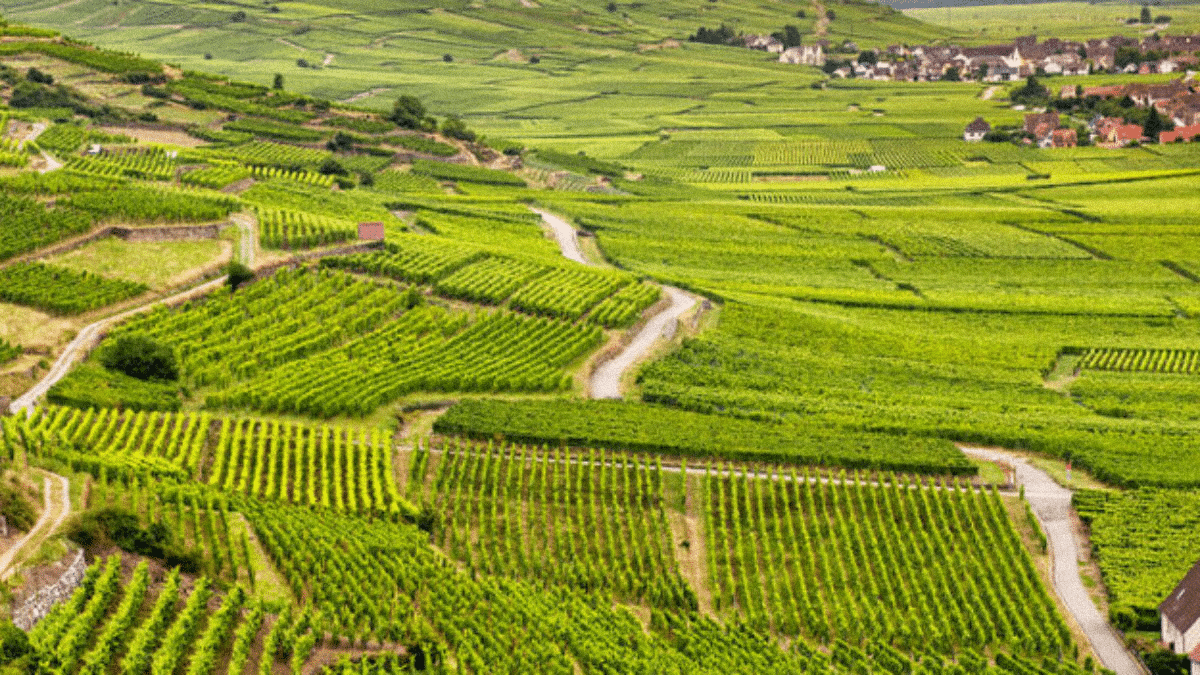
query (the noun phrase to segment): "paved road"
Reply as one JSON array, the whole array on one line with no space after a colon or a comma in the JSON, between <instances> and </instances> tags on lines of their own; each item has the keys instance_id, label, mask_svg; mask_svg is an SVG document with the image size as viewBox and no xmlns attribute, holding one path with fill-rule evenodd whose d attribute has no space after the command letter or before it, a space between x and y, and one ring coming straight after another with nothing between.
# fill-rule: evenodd
<instances>
[{"instance_id":1,"label":"paved road","mask_svg":"<svg viewBox=\"0 0 1200 675\"><path fill-rule=\"evenodd\" d=\"M648 354L660 337L673 336L679 317L693 307L697 301L695 297L677 288L663 285L663 290L670 300L669 306L655 314L622 350L614 357L600 364L593 373L589 389L592 398L603 399L622 399L621 381L625 373Z\"/></svg>"},{"instance_id":2,"label":"paved road","mask_svg":"<svg viewBox=\"0 0 1200 675\"><path fill-rule=\"evenodd\" d=\"M1086 635L1102 664L1120 675L1144 675L1139 663L1126 649L1123 641L1096 607L1083 584L1079 571L1080 548L1072 528L1071 511L1071 491L1060 486L1046 473L1028 464L1025 459L1004 451L973 448L961 448L969 456L989 461L1003 461L1015 467L1017 485L1025 486L1025 494L1047 537L1053 566L1052 575L1054 590Z\"/></svg>"},{"instance_id":3,"label":"paved road","mask_svg":"<svg viewBox=\"0 0 1200 675\"><path fill-rule=\"evenodd\" d=\"M159 304L176 302L180 302L194 296L199 296L221 287L226 282L223 276L199 286L155 301L97 321L83 328L64 350L45 377L24 394L11 403L9 410L14 415L32 408L46 393L49 389L66 375L75 361L83 357L98 341L105 330L113 324L150 309Z\"/></svg>"},{"instance_id":4,"label":"paved road","mask_svg":"<svg viewBox=\"0 0 1200 675\"><path fill-rule=\"evenodd\" d=\"M532 211L540 215L545 223L550 227L564 257L580 264L587 265L592 265L585 257L580 247L576 231L574 227L564 219L545 210L531 207Z\"/></svg>"},{"instance_id":5,"label":"paved road","mask_svg":"<svg viewBox=\"0 0 1200 675\"><path fill-rule=\"evenodd\" d=\"M26 548L38 545L60 528L71 512L69 481L66 477L52 474L44 479L44 505L43 512L35 524L26 535L11 548L0 555L0 581L9 579L16 570L13 562L17 555ZM53 483L59 483L58 495L54 495Z\"/></svg>"}]
</instances>

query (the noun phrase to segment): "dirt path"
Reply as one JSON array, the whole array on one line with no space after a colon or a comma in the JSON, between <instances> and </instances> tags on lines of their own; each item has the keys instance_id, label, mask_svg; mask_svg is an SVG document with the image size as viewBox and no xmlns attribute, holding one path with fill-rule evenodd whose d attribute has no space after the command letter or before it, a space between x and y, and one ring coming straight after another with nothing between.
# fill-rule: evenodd
<instances>
[{"instance_id":1,"label":"dirt path","mask_svg":"<svg viewBox=\"0 0 1200 675\"><path fill-rule=\"evenodd\" d=\"M230 215L230 219L238 228L241 234L239 247L237 255L238 260L247 266L253 268L256 256L256 239L255 235L257 223L256 219L251 213L243 212Z\"/></svg>"},{"instance_id":2,"label":"dirt path","mask_svg":"<svg viewBox=\"0 0 1200 675\"><path fill-rule=\"evenodd\" d=\"M991 100L999 89L999 86L992 86L985 90L981 95L981 100Z\"/></svg>"},{"instance_id":3,"label":"dirt path","mask_svg":"<svg viewBox=\"0 0 1200 675\"><path fill-rule=\"evenodd\" d=\"M1015 467L1017 484L1025 486L1025 495L1047 537L1051 556L1053 586L1062 602L1086 635L1102 664L1120 675L1144 675L1138 661L1124 648L1124 642L1099 611L1090 597L1079 573L1080 550L1071 525L1071 491L1060 486L1046 473L1028 464L1025 459L1014 454L998 450L971 448L961 448L968 456L989 461L1003 461Z\"/></svg>"},{"instance_id":4,"label":"dirt path","mask_svg":"<svg viewBox=\"0 0 1200 675\"><path fill-rule=\"evenodd\" d=\"M571 224L561 217L542 209L530 207L532 211L540 215L545 223L550 229L561 250L564 257L568 259L583 265L593 265L586 258L580 246L576 230Z\"/></svg>"},{"instance_id":5,"label":"dirt path","mask_svg":"<svg viewBox=\"0 0 1200 675\"><path fill-rule=\"evenodd\" d=\"M651 317L640 331L615 357L600 364L593 373L589 388L591 398L622 399L621 381L625 373L629 370L650 352L660 337L673 335L678 323L678 318L692 308L697 302L696 298L680 289L663 285L663 290L670 301L668 307Z\"/></svg>"},{"instance_id":6,"label":"dirt path","mask_svg":"<svg viewBox=\"0 0 1200 675\"><path fill-rule=\"evenodd\" d=\"M830 21L825 5L819 0L813 0L812 6L817 17L817 21L814 27L814 37L823 37L827 35Z\"/></svg>"},{"instance_id":7,"label":"dirt path","mask_svg":"<svg viewBox=\"0 0 1200 675\"><path fill-rule=\"evenodd\" d=\"M20 553L38 546L60 528L62 524L71 513L69 481L66 477L50 473L44 480L44 507L43 512L31 530L11 548L0 556L0 581L9 579L16 570L14 563ZM58 491L55 495L54 483L58 483Z\"/></svg>"},{"instance_id":8,"label":"dirt path","mask_svg":"<svg viewBox=\"0 0 1200 675\"><path fill-rule=\"evenodd\" d=\"M322 66L329 66L333 61L336 56L332 53L326 53L323 61Z\"/></svg>"},{"instance_id":9,"label":"dirt path","mask_svg":"<svg viewBox=\"0 0 1200 675\"><path fill-rule=\"evenodd\" d=\"M698 301L697 297L674 287L660 286L670 301L669 305L649 319L637 334L612 358L601 363L592 374L588 389L591 398L621 399L621 382L626 372L643 359L652 349L659 338L665 335L673 336L679 317L693 307ZM580 264L592 266L581 250L575 228L561 217L542 209L530 207L532 211L539 214L550 228L564 257Z\"/></svg>"},{"instance_id":10,"label":"dirt path","mask_svg":"<svg viewBox=\"0 0 1200 675\"><path fill-rule=\"evenodd\" d=\"M99 340L107 328L116 323L148 310L159 304L179 302L208 293L222 286L226 282L223 276L204 284L100 320L86 326L78 334L67 346L46 375L37 384L10 404L9 412L14 415L34 407L37 401L43 397L49 389L66 375L75 361L81 359Z\"/></svg>"},{"instance_id":11,"label":"dirt path","mask_svg":"<svg viewBox=\"0 0 1200 675\"><path fill-rule=\"evenodd\" d=\"M391 87L379 87L358 93L340 101L340 103L347 104L352 104L369 97L384 93L391 91Z\"/></svg>"},{"instance_id":12,"label":"dirt path","mask_svg":"<svg viewBox=\"0 0 1200 675\"><path fill-rule=\"evenodd\" d=\"M38 169L38 173L43 174L55 171L63 168L63 164L44 150L42 150L41 155L46 165Z\"/></svg>"}]
</instances>

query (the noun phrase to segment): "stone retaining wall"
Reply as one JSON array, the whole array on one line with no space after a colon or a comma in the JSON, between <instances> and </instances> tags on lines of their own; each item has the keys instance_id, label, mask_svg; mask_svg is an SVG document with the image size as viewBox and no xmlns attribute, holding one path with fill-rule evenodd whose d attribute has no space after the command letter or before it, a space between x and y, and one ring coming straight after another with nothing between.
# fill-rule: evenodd
<instances>
[{"instance_id":1,"label":"stone retaining wall","mask_svg":"<svg viewBox=\"0 0 1200 675\"><path fill-rule=\"evenodd\" d=\"M82 549L80 550L71 564L59 579L54 583L40 589L13 611L12 619L15 626L27 632L42 619L46 617L54 606L69 599L84 578L87 567Z\"/></svg>"}]
</instances>

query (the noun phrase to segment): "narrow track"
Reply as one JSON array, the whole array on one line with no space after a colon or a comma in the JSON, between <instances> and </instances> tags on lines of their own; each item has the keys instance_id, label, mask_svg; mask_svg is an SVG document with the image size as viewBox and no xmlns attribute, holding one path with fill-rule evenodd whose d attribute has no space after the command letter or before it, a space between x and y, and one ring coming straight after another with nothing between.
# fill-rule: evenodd
<instances>
[{"instance_id":1,"label":"narrow track","mask_svg":"<svg viewBox=\"0 0 1200 675\"><path fill-rule=\"evenodd\" d=\"M27 392L12 402L8 411L14 415L33 408L49 389L66 375L74 363L85 355L99 340L107 328L116 323L146 311L160 304L178 302L213 291L225 284L226 277L222 276L204 284L100 320L85 326L67 346L46 375Z\"/></svg>"},{"instance_id":2,"label":"narrow track","mask_svg":"<svg viewBox=\"0 0 1200 675\"><path fill-rule=\"evenodd\" d=\"M698 301L697 297L677 288L660 285L670 301L668 306L652 316L622 350L612 358L601 363L594 371L589 382L588 393L591 398L604 399L622 399L621 383L626 373L648 355L660 338L675 329L678 318L692 308ZM582 265L596 266L587 260L579 244L575 228L567 221L561 217L542 209L530 207L532 211L540 215L551 231L564 257Z\"/></svg>"},{"instance_id":3,"label":"narrow track","mask_svg":"<svg viewBox=\"0 0 1200 675\"><path fill-rule=\"evenodd\" d=\"M14 562L23 551L39 545L58 530L71 512L69 480L62 475L51 474L44 478L44 511L29 532L11 548L0 555L0 581L7 580L17 571ZM53 486L56 481L59 485L58 493L55 497Z\"/></svg>"},{"instance_id":4,"label":"narrow track","mask_svg":"<svg viewBox=\"0 0 1200 675\"><path fill-rule=\"evenodd\" d=\"M1079 543L1074 534L1070 517L1072 492L1058 484L1047 474L1013 453L997 450L963 447L962 451L969 456L987 461L1003 461L1012 465L1015 470L1017 483L1025 487L1025 495L1047 537L1052 564L1052 579L1055 592L1087 637L1094 651L1104 666L1120 675L1145 675L1139 661L1125 648L1124 642L1096 607L1083 584L1078 563L1081 553Z\"/></svg>"}]
</instances>

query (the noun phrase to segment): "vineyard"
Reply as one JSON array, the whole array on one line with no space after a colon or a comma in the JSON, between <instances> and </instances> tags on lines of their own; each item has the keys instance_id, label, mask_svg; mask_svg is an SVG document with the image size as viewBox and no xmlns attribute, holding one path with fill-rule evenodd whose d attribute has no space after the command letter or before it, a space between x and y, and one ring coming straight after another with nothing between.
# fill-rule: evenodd
<instances>
[{"instance_id":1,"label":"vineyard","mask_svg":"<svg viewBox=\"0 0 1200 675\"><path fill-rule=\"evenodd\" d=\"M176 168L175 159L167 151L160 148L147 149L141 148L129 148L118 150L108 150L96 155L69 158L67 166L73 171L105 177L126 177L146 180L165 181L170 180L175 176Z\"/></svg>"},{"instance_id":2,"label":"vineyard","mask_svg":"<svg viewBox=\"0 0 1200 675\"><path fill-rule=\"evenodd\" d=\"M738 609L753 627L828 642L836 638L856 645L869 638L888 642L907 652L921 646L944 654L1006 647L1024 655L1056 657L1070 648L1070 636L997 496L959 487L957 482L942 483L939 489L914 489L897 477L884 477L881 485L863 484L857 476L834 483L791 473L766 479L718 470L707 472L704 480L705 520L714 603L722 610Z\"/></svg>"},{"instance_id":3,"label":"vineyard","mask_svg":"<svg viewBox=\"0 0 1200 675\"><path fill-rule=\"evenodd\" d=\"M0 194L0 260L4 260L26 252L35 250L71 236L85 233L91 228L92 220L88 214L75 209L59 207L47 208L32 200Z\"/></svg>"},{"instance_id":4,"label":"vineyard","mask_svg":"<svg viewBox=\"0 0 1200 675\"><path fill-rule=\"evenodd\" d=\"M509 445L498 448L458 444L446 445L427 493L425 489L428 450L415 456L412 498L433 501L438 517L433 541L469 567L491 574L546 580L585 590L600 590L633 600L644 599L654 606L696 610L696 598L676 570L662 467L645 459L597 452L574 458L559 451L537 451Z\"/></svg>"},{"instance_id":5,"label":"vineyard","mask_svg":"<svg viewBox=\"0 0 1200 675\"><path fill-rule=\"evenodd\" d=\"M355 222L296 211L255 207L255 213L258 219L260 244L264 247L281 249L308 248L346 241L357 238L357 227Z\"/></svg>"},{"instance_id":6,"label":"vineyard","mask_svg":"<svg viewBox=\"0 0 1200 675\"><path fill-rule=\"evenodd\" d=\"M270 673L274 662L299 666L306 661L317 642L312 616L305 612L296 617L288 609L266 628L266 611L261 604L251 603L240 587L217 597L212 580L202 577L187 590L177 569L160 584L152 582L147 564L143 561L134 570L128 582L122 579L119 555L90 566L83 583L68 602L61 604L30 632L29 641L40 657L39 667L48 672L70 672L94 675L110 672L132 675L145 672L208 675L215 672L221 653L232 649L233 661L245 664L252 639L265 632L264 641L276 649L267 649L257 672Z\"/></svg>"},{"instance_id":7,"label":"vineyard","mask_svg":"<svg viewBox=\"0 0 1200 675\"><path fill-rule=\"evenodd\" d=\"M118 219L137 222L196 222L220 220L239 208L235 199L210 193L140 187L127 187L103 192L87 192L74 194L59 203L90 213L97 219Z\"/></svg>"},{"instance_id":8,"label":"vineyard","mask_svg":"<svg viewBox=\"0 0 1200 675\"><path fill-rule=\"evenodd\" d=\"M663 407L604 401L531 401L505 402L482 400L462 400L436 421L434 431L486 439L500 437L519 442L564 444L575 447L603 447L687 457L720 458L825 466L966 475L975 474L975 468L947 441L861 432L845 433L801 423L783 424L682 411Z\"/></svg>"},{"instance_id":9,"label":"vineyard","mask_svg":"<svg viewBox=\"0 0 1200 675\"><path fill-rule=\"evenodd\" d=\"M622 327L633 323L641 312L658 300L661 293L656 285L634 283L628 275L581 268L553 268L534 262L485 253L473 247L422 236L400 236L391 238L385 251L326 258L320 263L324 266L390 277L399 280L432 285L436 292L447 297L488 304L508 303L511 308L534 315L573 321L585 316L591 322L607 327Z\"/></svg>"},{"instance_id":10,"label":"vineyard","mask_svg":"<svg viewBox=\"0 0 1200 675\"><path fill-rule=\"evenodd\" d=\"M1170 374L1191 374L1200 370L1200 352L1188 349L1140 349L1118 348L1091 348L1083 351L1079 364L1080 368L1106 371L1163 373Z\"/></svg>"},{"instance_id":11,"label":"vineyard","mask_svg":"<svg viewBox=\"0 0 1200 675\"><path fill-rule=\"evenodd\" d=\"M219 165L215 165L192 170L183 174L180 179L182 183L215 189L220 189L226 186L252 176L251 171L242 165L234 163Z\"/></svg>"},{"instance_id":12,"label":"vineyard","mask_svg":"<svg viewBox=\"0 0 1200 675\"><path fill-rule=\"evenodd\" d=\"M58 314L78 314L114 304L146 292L148 288L145 284L130 281L110 279L88 272L77 272L64 268L57 268L41 263L24 263L0 268L0 300L28 306Z\"/></svg>"}]
</instances>

